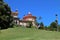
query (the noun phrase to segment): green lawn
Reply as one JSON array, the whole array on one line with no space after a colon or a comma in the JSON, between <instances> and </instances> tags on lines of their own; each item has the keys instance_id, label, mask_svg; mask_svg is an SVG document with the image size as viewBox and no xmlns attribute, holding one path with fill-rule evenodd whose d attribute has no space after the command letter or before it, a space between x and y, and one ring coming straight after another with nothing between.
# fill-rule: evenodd
<instances>
[{"instance_id":1,"label":"green lawn","mask_svg":"<svg viewBox=\"0 0 60 40\"><path fill-rule=\"evenodd\" d=\"M52 31L54 32L50 31L41 30L33 28L27 28L17 27L15 28L10 28L5 30L1 30L0 36L0 40L60 40L60 32L56 32Z\"/></svg>"}]
</instances>

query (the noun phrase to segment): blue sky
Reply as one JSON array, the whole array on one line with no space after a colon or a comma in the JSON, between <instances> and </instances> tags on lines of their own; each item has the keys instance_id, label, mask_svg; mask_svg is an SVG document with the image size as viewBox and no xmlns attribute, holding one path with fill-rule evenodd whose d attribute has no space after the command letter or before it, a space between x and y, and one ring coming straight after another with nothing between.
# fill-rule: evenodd
<instances>
[{"instance_id":1,"label":"blue sky","mask_svg":"<svg viewBox=\"0 0 60 40\"><path fill-rule=\"evenodd\" d=\"M39 22L43 21L41 22L43 22L45 26L50 25L51 22L55 21L56 17L55 19L55 14L58 14L58 20L60 25L60 0L4 0L4 2L8 3L8 4L13 12L14 12L17 8L19 13L18 17L22 19L22 17L28 13L29 12L31 12L31 14L37 17L37 20ZM39 17L41 16L42 18L40 21L38 18Z\"/></svg>"}]
</instances>

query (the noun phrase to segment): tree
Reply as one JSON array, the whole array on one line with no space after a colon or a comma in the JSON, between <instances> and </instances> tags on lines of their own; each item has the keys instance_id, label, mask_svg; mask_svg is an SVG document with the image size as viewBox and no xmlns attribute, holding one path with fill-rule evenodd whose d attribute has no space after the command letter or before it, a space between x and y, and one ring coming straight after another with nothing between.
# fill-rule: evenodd
<instances>
[{"instance_id":1,"label":"tree","mask_svg":"<svg viewBox=\"0 0 60 40\"><path fill-rule=\"evenodd\" d=\"M60 25L58 25L58 31L60 31Z\"/></svg>"},{"instance_id":2,"label":"tree","mask_svg":"<svg viewBox=\"0 0 60 40\"><path fill-rule=\"evenodd\" d=\"M46 26L43 28L46 30L48 30L48 27Z\"/></svg>"},{"instance_id":3,"label":"tree","mask_svg":"<svg viewBox=\"0 0 60 40\"><path fill-rule=\"evenodd\" d=\"M28 23L30 25L25 26L28 28L31 28L32 24L31 20L30 22L29 20Z\"/></svg>"},{"instance_id":4,"label":"tree","mask_svg":"<svg viewBox=\"0 0 60 40\"><path fill-rule=\"evenodd\" d=\"M44 25L42 21L40 24L40 28L43 29L44 29Z\"/></svg>"},{"instance_id":5,"label":"tree","mask_svg":"<svg viewBox=\"0 0 60 40\"><path fill-rule=\"evenodd\" d=\"M41 21L42 19L41 15L38 19Z\"/></svg>"},{"instance_id":6,"label":"tree","mask_svg":"<svg viewBox=\"0 0 60 40\"><path fill-rule=\"evenodd\" d=\"M3 0L0 0L1 1L3 2Z\"/></svg>"},{"instance_id":7,"label":"tree","mask_svg":"<svg viewBox=\"0 0 60 40\"><path fill-rule=\"evenodd\" d=\"M50 30L52 30L53 32L53 30L57 31L57 27L56 22L52 22L50 25Z\"/></svg>"},{"instance_id":8,"label":"tree","mask_svg":"<svg viewBox=\"0 0 60 40\"><path fill-rule=\"evenodd\" d=\"M37 29L44 29L44 25L42 21L39 25L41 26Z\"/></svg>"},{"instance_id":9,"label":"tree","mask_svg":"<svg viewBox=\"0 0 60 40\"><path fill-rule=\"evenodd\" d=\"M7 6L9 5L4 2L2 1L4 0L0 0L0 25L1 29L4 29L12 26L12 24L11 24L13 20L13 17L11 15L11 10L9 6Z\"/></svg>"}]
</instances>

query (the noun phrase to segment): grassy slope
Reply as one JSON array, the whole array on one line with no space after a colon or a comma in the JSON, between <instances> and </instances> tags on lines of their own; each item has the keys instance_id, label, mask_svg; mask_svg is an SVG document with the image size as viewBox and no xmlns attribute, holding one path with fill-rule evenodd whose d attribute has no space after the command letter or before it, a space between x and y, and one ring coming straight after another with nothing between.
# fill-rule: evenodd
<instances>
[{"instance_id":1,"label":"grassy slope","mask_svg":"<svg viewBox=\"0 0 60 40\"><path fill-rule=\"evenodd\" d=\"M10 28L6 30L2 30L0 34L0 40L60 40L60 32L54 32L50 31L40 30L32 28L24 28L18 27L20 28Z\"/></svg>"}]
</instances>

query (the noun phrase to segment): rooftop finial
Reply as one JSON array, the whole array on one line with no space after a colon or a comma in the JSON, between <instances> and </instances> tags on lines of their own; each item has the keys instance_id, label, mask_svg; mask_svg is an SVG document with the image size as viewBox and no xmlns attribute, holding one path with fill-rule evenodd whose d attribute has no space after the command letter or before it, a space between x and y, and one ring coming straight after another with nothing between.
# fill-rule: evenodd
<instances>
[{"instance_id":1,"label":"rooftop finial","mask_svg":"<svg viewBox=\"0 0 60 40\"><path fill-rule=\"evenodd\" d=\"M31 12L28 12L28 14L31 14Z\"/></svg>"},{"instance_id":2,"label":"rooftop finial","mask_svg":"<svg viewBox=\"0 0 60 40\"><path fill-rule=\"evenodd\" d=\"M15 13L19 14L18 13L18 9L16 9Z\"/></svg>"}]
</instances>

